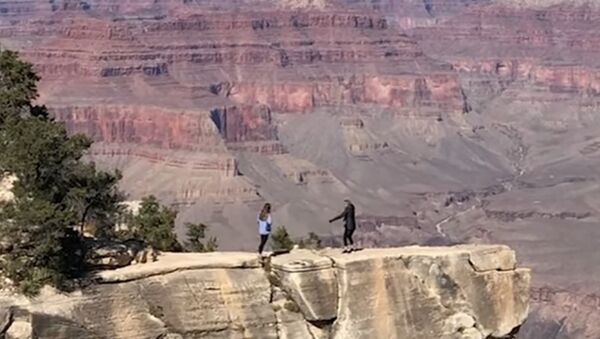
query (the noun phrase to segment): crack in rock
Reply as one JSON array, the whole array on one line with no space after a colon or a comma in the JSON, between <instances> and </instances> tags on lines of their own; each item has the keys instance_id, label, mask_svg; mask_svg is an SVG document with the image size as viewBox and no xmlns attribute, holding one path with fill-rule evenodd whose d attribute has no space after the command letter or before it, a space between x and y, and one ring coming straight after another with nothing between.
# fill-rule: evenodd
<instances>
[{"instance_id":1,"label":"crack in rock","mask_svg":"<svg viewBox=\"0 0 600 339\"><path fill-rule=\"evenodd\" d=\"M0 309L0 338L3 338L6 333L11 326L14 320L13 310L10 307L6 309Z\"/></svg>"}]
</instances>

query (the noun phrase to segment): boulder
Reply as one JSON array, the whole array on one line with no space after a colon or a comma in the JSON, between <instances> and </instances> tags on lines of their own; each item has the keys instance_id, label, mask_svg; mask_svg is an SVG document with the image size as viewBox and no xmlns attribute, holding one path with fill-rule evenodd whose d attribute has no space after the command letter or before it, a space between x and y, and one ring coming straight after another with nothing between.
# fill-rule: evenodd
<instances>
[{"instance_id":1,"label":"boulder","mask_svg":"<svg viewBox=\"0 0 600 339\"><path fill-rule=\"evenodd\" d=\"M5 332L5 339L34 339L33 332L32 321L31 314L21 310L18 314L12 314L12 320L9 326Z\"/></svg>"},{"instance_id":2,"label":"boulder","mask_svg":"<svg viewBox=\"0 0 600 339\"><path fill-rule=\"evenodd\" d=\"M463 247L470 249L469 254L469 261L477 272L484 272L494 270L499 270L503 271L514 270L516 266L516 259L515 252L507 246L498 246L477 248L470 245L466 245Z\"/></svg>"},{"instance_id":3,"label":"boulder","mask_svg":"<svg viewBox=\"0 0 600 339\"><path fill-rule=\"evenodd\" d=\"M337 305L338 287L332 260L327 257L318 254L307 250L294 250L289 255L285 255L273 257L271 262L272 272L278 277L282 289L287 292L299 307L306 320L311 321L324 321L336 318L337 314Z\"/></svg>"}]
</instances>

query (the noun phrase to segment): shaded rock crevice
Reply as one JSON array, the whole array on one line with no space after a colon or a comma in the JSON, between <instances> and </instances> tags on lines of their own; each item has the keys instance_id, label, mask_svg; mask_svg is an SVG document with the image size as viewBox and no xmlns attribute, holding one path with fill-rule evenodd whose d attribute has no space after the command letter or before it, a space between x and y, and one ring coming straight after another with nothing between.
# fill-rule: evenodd
<instances>
[{"instance_id":1,"label":"shaded rock crevice","mask_svg":"<svg viewBox=\"0 0 600 339\"><path fill-rule=\"evenodd\" d=\"M2 309L0 307L0 338L3 339L5 338L6 331L10 328L13 322L13 310L12 308Z\"/></svg>"}]
</instances>

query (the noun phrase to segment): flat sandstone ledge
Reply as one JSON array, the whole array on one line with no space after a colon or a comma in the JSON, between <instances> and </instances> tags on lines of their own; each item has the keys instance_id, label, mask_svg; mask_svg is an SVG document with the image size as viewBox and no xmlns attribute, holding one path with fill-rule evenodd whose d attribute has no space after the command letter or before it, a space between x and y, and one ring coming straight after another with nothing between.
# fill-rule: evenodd
<instances>
[{"instance_id":1,"label":"flat sandstone ledge","mask_svg":"<svg viewBox=\"0 0 600 339\"><path fill-rule=\"evenodd\" d=\"M272 257L272 266L285 271L296 271L309 270L309 266L314 269L331 267L333 262L337 268L344 268L349 264L357 262L376 259L395 258L424 257L438 258L445 257L459 257L469 261L475 271L479 272L494 271L507 271L516 269L516 257L514 252L510 247L503 245L459 245L450 247L435 247L413 246L394 248L373 248L360 250L349 254L341 253L341 250L329 248L317 251L299 250L284 255Z\"/></svg>"},{"instance_id":2,"label":"flat sandstone ledge","mask_svg":"<svg viewBox=\"0 0 600 339\"><path fill-rule=\"evenodd\" d=\"M434 258L447 257L456 257L468 260L475 272L500 271L508 271L516 269L516 259L514 251L507 246L501 245L459 245L450 247L433 247L413 246L394 248L373 248L365 249L348 254L341 253L341 249L328 248L320 250L294 250L288 253L270 257L271 266L278 270L292 272L310 271L334 267L343 269L349 264L368 260L389 258L430 257ZM262 267L262 261L258 254L251 252L213 252L209 253L162 253L156 262L134 265L112 270L98 272L97 276L99 283L115 283L143 279L148 277L186 270L219 269L256 269Z\"/></svg>"},{"instance_id":3,"label":"flat sandstone ledge","mask_svg":"<svg viewBox=\"0 0 600 339\"><path fill-rule=\"evenodd\" d=\"M97 277L100 283L115 283L141 279L153 276L166 274L184 270L221 269L254 269L262 267L260 258L256 253L244 252L222 252L200 253L175 253L167 252L158 256L157 261L149 263L132 265L117 269L98 272Z\"/></svg>"}]
</instances>

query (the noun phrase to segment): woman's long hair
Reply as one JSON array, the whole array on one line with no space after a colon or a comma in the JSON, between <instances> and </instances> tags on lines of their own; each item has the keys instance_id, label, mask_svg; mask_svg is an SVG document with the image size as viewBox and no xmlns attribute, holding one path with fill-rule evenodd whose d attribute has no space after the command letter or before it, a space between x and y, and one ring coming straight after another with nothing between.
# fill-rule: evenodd
<instances>
[{"instance_id":1,"label":"woman's long hair","mask_svg":"<svg viewBox=\"0 0 600 339\"><path fill-rule=\"evenodd\" d=\"M259 215L259 219L264 221L265 220L266 220L271 211L271 205L268 203L266 203L263 207Z\"/></svg>"}]
</instances>

